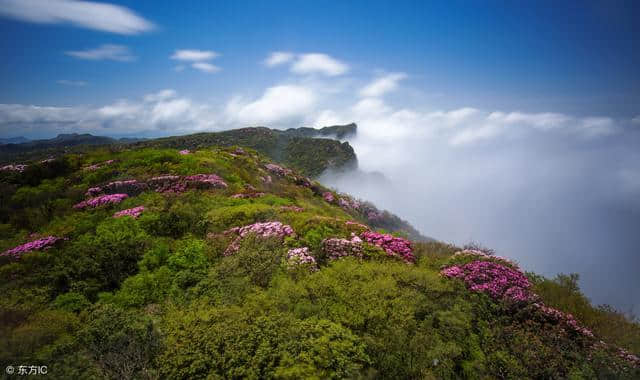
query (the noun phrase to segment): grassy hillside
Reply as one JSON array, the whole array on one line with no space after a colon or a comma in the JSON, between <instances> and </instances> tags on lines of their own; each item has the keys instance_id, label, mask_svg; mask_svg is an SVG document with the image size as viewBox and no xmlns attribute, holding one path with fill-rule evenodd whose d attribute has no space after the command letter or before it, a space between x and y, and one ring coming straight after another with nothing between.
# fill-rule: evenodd
<instances>
[{"instance_id":1,"label":"grassy hillside","mask_svg":"<svg viewBox=\"0 0 640 380\"><path fill-rule=\"evenodd\" d=\"M396 220L369 204L332 191L252 149L223 146L192 151L153 147L115 151L100 149L0 172L0 322L0 364L47 365L49 378L289 378L477 379L508 378L639 378L640 326L610 308L594 308L579 291L575 275L548 279L522 271L510 260L489 255L476 247L459 248L438 242L416 242L405 239L407 231L398 233ZM183 142L179 147L212 145L209 134ZM265 130L260 150L279 145ZM246 135L249 146L256 131Z\"/></svg>"}]
</instances>

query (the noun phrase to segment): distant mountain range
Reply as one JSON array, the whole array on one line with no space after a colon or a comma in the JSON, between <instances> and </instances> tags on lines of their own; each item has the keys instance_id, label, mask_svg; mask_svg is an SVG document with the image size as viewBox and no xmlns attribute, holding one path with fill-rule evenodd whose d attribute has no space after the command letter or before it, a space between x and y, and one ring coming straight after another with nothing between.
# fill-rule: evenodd
<instances>
[{"instance_id":1,"label":"distant mountain range","mask_svg":"<svg viewBox=\"0 0 640 380\"><path fill-rule=\"evenodd\" d=\"M19 144L29 142L30 140L22 136L18 136L20 137L4 138L0 138L0 145L11 144Z\"/></svg>"},{"instance_id":2,"label":"distant mountain range","mask_svg":"<svg viewBox=\"0 0 640 380\"><path fill-rule=\"evenodd\" d=\"M357 125L353 124L332 126L317 129L304 127L282 131L263 127L251 127L219 132L211 132L152 139L124 138L119 139L88 134L61 134L54 138L29 141L25 138L5 139L13 141L0 146L0 162L10 162L34 160L71 152L81 153L89 147L102 146L122 147L130 144L136 148L148 147L190 149L202 149L214 146L243 146L255 149L277 161L297 169L309 176L318 176L328 168L337 169L351 168L357 165L356 155L349 143L336 140L357 134ZM27 140L20 143L21 139Z\"/></svg>"}]
</instances>

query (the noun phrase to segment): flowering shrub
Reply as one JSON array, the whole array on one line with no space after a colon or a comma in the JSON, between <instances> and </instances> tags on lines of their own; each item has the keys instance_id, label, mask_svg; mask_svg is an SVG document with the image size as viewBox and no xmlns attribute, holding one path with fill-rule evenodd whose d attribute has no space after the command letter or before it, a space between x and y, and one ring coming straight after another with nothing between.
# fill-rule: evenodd
<instances>
[{"instance_id":1,"label":"flowering shrub","mask_svg":"<svg viewBox=\"0 0 640 380\"><path fill-rule=\"evenodd\" d=\"M79 209L94 208L104 205L117 204L129 196L126 194L111 194L107 195L104 195L92 198L79 203L73 206L75 209Z\"/></svg>"},{"instance_id":2,"label":"flowering shrub","mask_svg":"<svg viewBox=\"0 0 640 380\"><path fill-rule=\"evenodd\" d=\"M220 177L215 174L197 174L183 177L172 175L166 175L154 177L147 181L148 186L158 192L169 193L180 193L186 191L189 187L202 189L213 188L226 188L227 184Z\"/></svg>"},{"instance_id":3,"label":"flowering shrub","mask_svg":"<svg viewBox=\"0 0 640 380\"><path fill-rule=\"evenodd\" d=\"M91 197L95 197L96 196L102 192L102 188L100 187L90 187L85 194L85 196Z\"/></svg>"},{"instance_id":4,"label":"flowering shrub","mask_svg":"<svg viewBox=\"0 0 640 380\"><path fill-rule=\"evenodd\" d=\"M290 169L284 168L278 165L270 163L265 165L266 169L270 171L271 173L284 177L284 176L292 174L292 172Z\"/></svg>"},{"instance_id":5,"label":"flowering shrub","mask_svg":"<svg viewBox=\"0 0 640 380\"><path fill-rule=\"evenodd\" d=\"M323 199L327 202L329 203L333 203L335 200L335 199L334 195L330 192L324 192L322 195Z\"/></svg>"},{"instance_id":6,"label":"flowering shrub","mask_svg":"<svg viewBox=\"0 0 640 380\"><path fill-rule=\"evenodd\" d=\"M593 333L588 329L580 325L579 324L572 314L565 313L552 307L548 307L541 303L534 303L534 305L545 318L555 323L558 323L564 325L573 331L579 334L590 338L594 337Z\"/></svg>"},{"instance_id":7,"label":"flowering shrub","mask_svg":"<svg viewBox=\"0 0 640 380\"><path fill-rule=\"evenodd\" d=\"M348 210L358 210L360 207L360 202L349 197L341 197L338 199L338 203L343 209Z\"/></svg>"},{"instance_id":8,"label":"flowering shrub","mask_svg":"<svg viewBox=\"0 0 640 380\"><path fill-rule=\"evenodd\" d=\"M24 172L24 171L28 165L22 164L10 164L8 165L7 165L0 167L0 171L7 171L20 172L20 173Z\"/></svg>"},{"instance_id":9,"label":"flowering shrub","mask_svg":"<svg viewBox=\"0 0 640 380\"><path fill-rule=\"evenodd\" d=\"M300 248L290 249L287 254L287 266L290 268L294 268L298 266L303 265L309 266L312 271L317 270L317 266L315 258L309 253L309 248L307 247Z\"/></svg>"},{"instance_id":10,"label":"flowering shrub","mask_svg":"<svg viewBox=\"0 0 640 380\"><path fill-rule=\"evenodd\" d=\"M375 245L383 249L389 256L397 256L408 262L415 262L415 257L413 254L410 242L406 239L397 237L387 234L382 234L370 231L366 231L361 234L362 239L367 242Z\"/></svg>"},{"instance_id":11,"label":"flowering shrub","mask_svg":"<svg viewBox=\"0 0 640 380\"><path fill-rule=\"evenodd\" d=\"M465 249L454 254L454 258L458 258L469 257L478 258L488 260L497 261L508 264L515 268L519 268L518 264L511 260L505 257L493 255L484 251L471 249Z\"/></svg>"},{"instance_id":12,"label":"flowering shrub","mask_svg":"<svg viewBox=\"0 0 640 380\"><path fill-rule=\"evenodd\" d=\"M117 218L125 216L130 216L134 218L138 218L145 209L145 207L143 206L138 206L133 208L127 209L117 212L112 217Z\"/></svg>"},{"instance_id":13,"label":"flowering shrub","mask_svg":"<svg viewBox=\"0 0 640 380\"><path fill-rule=\"evenodd\" d=\"M20 258L22 254L32 251L37 250L43 250L51 248L55 243L64 239L53 236L48 236L43 238L23 244L3 252L0 256L8 256L16 259Z\"/></svg>"},{"instance_id":14,"label":"flowering shrub","mask_svg":"<svg viewBox=\"0 0 640 380\"><path fill-rule=\"evenodd\" d=\"M184 179L188 185L200 188L226 188L227 184L220 177L215 174L195 174L197 175L186 176Z\"/></svg>"},{"instance_id":15,"label":"flowering shrub","mask_svg":"<svg viewBox=\"0 0 640 380\"><path fill-rule=\"evenodd\" d=\"M190 150L186 149L182 150L180 150L179 153L181 155L187 155L191 153Z\"/></svg>"},{"instance_id":16,"label":"flowering shrub","mask_svg":"<svg viewBox=\"0 0 640 380\"><path fill-rule=\"evenodd\" d=\"M461 266L453 266L446 268L441 271L442 275L449 278L459 278L463 280L468 289L475 292L479 292L487 294L494 299L504 299L516 302L528 301L532 299L532 295L529 291L531 285L526 277L521 271L495 262L476 260Z\"/></svg>"},{"instance_id":17,"label":"flowering shrub","mask_svg":"<svg viewBox=\"0 0 640 380\"><path fill-rule=\"evenodd\" d=\"M301 207L295 206L281 206L280 209L282 211L288 212L286 211L295 212L301 212L305 210Z\"/></svg>"},{"instance_id":18,"label":"flowering shrub","mask_svg":"<svg viewBox=\"0 0 640 380\"><path fill-rule=\"evenodd\" d=\"M269 238L274 237L282 240L286 237L295 234L291 226L283 224L277 221L272 222L260 222L240 227L235 227L224 232L225 235L234 234L238 235L236 239L228 246L224 253L225 257L234 253L239 249L240 241L249 234L254 234L261 238Z\"/></svg>"},{"instance_id":19,"label":"flowering shrub","mask_svg":"<svg viewBox=\"0 0 640 380\"><path fill-rule=\"evenodd\" d=\"M240 199L255 198L260 197L265 195L265 193L263 192L257 192L253 193L240 193L232 195L231 198Z\"/></svg>"},{"instance_id":20,"label":"flowering shrub","mask_svg":"<svg viewBox=\"0 0 640 380\"><path fill-rule=\"evenodd\" d=\"M329 238L322 241L323 250L327 255L330 260L338 259L343 257L352 256L361 258L363 255L362 239L361 239L353 233L351 240L340 238Z\"/></svg>"}]
</instances>

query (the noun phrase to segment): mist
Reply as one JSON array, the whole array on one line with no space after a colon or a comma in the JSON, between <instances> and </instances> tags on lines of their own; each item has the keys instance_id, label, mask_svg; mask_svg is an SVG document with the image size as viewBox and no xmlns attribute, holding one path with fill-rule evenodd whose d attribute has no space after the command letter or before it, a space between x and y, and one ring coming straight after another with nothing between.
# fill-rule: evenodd
<instances>
[{"instance_id":1,"label":"mist","mask_svg":"<svg viewBox=\"0 0 640 380\"><path fill-rule=\"evenodd\" d=\"M518 261L524 269L551 277L559 273L579 273L581 290L596 304L609 304L622 311L640 313L640 276L636 273L640 266L640 153L640 128L632 123L617 122L605 123L612 128L606 133L579 133L589 121L566 118L550 124L535 124L541 118L513 118L513 123L501 124L489 123L493 115L470 110L471 119L464 121L452 113L444 114L431 124L428 117L411 117L406 124L398 124L398 110L358 122L358 134L349 140L358 155L359 169L344 173L325 173L320 181L340 190L371 201L409 221L424 234L439 240L460 245L472 241L478 242ZM482 138L461 139L462 135Z\"/></svg>"}]
</instances>

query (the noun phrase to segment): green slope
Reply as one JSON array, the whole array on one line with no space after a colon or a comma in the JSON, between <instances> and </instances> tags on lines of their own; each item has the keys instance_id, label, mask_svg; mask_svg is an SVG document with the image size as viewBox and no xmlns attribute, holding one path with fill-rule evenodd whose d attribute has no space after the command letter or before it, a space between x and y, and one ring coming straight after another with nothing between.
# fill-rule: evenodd
<instances>
[{"instance_id":1,"label":"green slope","mask_svg":"<svg viewBox=\"0 0 640 380\"><path fill-rule=\"evenodd\" d=\"M639 378L639 363L632 354L640 352L640 326L612 309L594 307L579 293L575 277L563 276L552 280L521 272L514 263L476 251L454 254L461 249L440 242L407 242L386 214L349 196L332 192L296 171L273 164L272 159L250 148L216 147L180 154L177 149L147 147L114 151L99 149L31 165L29 170L0 172L0 292L0 365L47 365L49 378L316 378L450 379L463 378ZM91 208L96 196L113 202ZM376 223L389 225L387 231L376 230ZM114 217L120 210L132 215Z\"/></svg>"}]
</instances>

